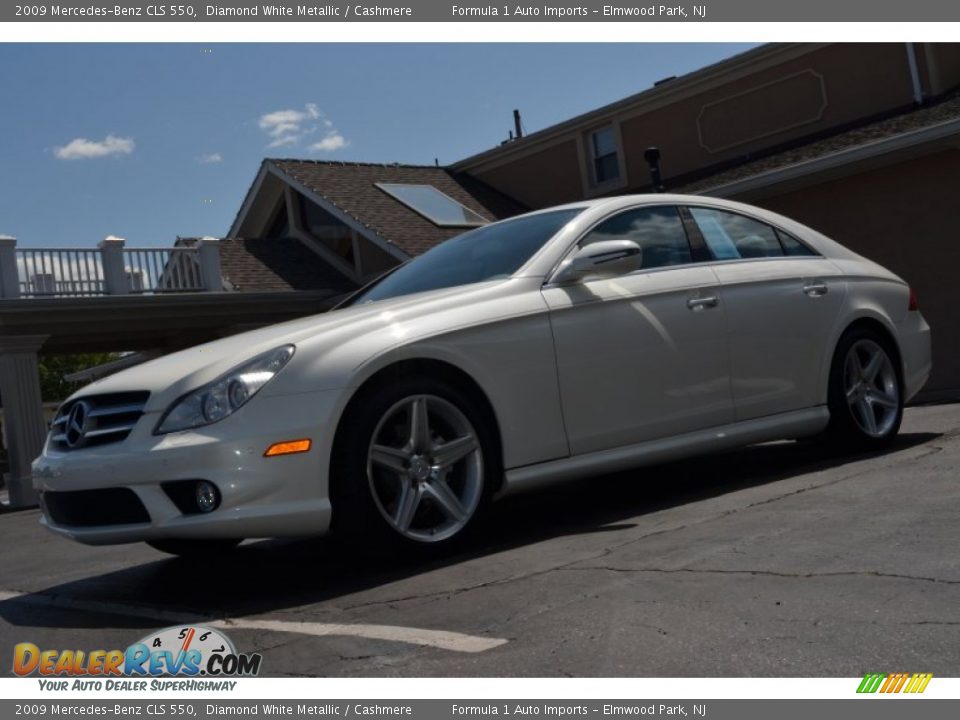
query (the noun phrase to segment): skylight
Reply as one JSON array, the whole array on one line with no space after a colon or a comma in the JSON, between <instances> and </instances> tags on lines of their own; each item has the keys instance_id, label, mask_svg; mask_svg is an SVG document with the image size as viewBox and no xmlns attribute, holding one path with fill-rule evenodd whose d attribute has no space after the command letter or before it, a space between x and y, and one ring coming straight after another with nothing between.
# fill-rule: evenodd
<instances>
[{"instance_id":1,"label":"skylight","mask_svg":"<svg viewBox=\"0 0 960 720\"><path fill-rule=\"evenodd\" d=\"M411 184L374 183L377 187L440 227L473 227L486 225L489 221L431 185Z\"/></svg>"}]
</instances>

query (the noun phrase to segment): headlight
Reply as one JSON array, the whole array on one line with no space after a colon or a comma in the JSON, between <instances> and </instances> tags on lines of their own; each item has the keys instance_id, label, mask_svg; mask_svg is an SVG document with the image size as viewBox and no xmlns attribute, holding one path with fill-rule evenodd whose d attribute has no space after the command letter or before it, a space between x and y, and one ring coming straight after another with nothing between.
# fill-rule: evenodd
<instances>
[{"instance_id":1,"label":"headlight","mask_svg":"<svg viewBox=\"0 0 960 720\"><path fill-rule=\"evenodd\" d=\"M223 419L239 409L283 368L294 354L295 346L286 344L237 367L210 383L180 398L166 411L155 432L163 434L208 425Z\"/></svg>"}]
</instances>

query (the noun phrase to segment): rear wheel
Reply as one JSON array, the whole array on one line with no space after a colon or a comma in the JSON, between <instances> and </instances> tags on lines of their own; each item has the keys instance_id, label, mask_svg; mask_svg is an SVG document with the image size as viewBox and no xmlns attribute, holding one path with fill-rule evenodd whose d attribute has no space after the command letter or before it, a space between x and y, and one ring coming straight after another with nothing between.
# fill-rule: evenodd
<instances>
[{"instance_id":1,"label":"rear wheel","mask_svg":"<svg viewBox=\"0 0 960 720\"><path fill-rule=\"evenodd\" d=\"M829 392L829 406L831 418L827 433L831 440L868 449L877 449L888 446L895 439L901 423L903 411L902 384L897 366L895 349L887 338L867 328L856 328L843 336L838 344L831 369Z\"/></svg>"},{"instance_id":2,"label":"rear wheel","mask_svg":"<svg viewBox=\"0 0 960 720\"><path fill-rule=\"evenodd\" d=\"M234 550L241 540L237 539L162 539L146 542L151 547L162 552L183 557L196 558L219 556Z\"/></svg>"},{"instance_id":3,"label":"rear wheel","mask_svg":"<svg viewBox=\"0 0 960 720\"><path fill-rule=\"evenodd\" d=\"M413 377L365 394L344 422L335 456L332 496L335 532L354 544L428 549L448 546L467 534L490 500L499 468L498 454L488 419L471 396L445 381Z\"/></svg>"}]
</instances>

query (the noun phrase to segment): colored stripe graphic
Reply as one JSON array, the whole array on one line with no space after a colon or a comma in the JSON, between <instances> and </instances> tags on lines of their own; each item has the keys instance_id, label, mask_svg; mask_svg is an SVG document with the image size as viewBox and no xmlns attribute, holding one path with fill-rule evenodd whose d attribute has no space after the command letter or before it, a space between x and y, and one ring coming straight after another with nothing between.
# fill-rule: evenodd
<instances>
[{"instance_id":1,"label":"colored stripe graphic","mask_svg":"<svg viewBox=\"0 0 960 720\"><path fill-rule=\"evenodd\" d=\"M879 688L881 683L885 678L886 676L882 674L867 674L864 678L857 690L857 693L875 693Z\"/></svg>"},{"instance_id":2,"label":"colored stripe graphic","mask_svg":"<svg viewBox=\"0 0 960 720\"><path fill-rule=\"evenodd\" d=\"M896 693L909 693L914 694L923 693L933 676L929 673L898 673L888 674L870 673L866 674L855 692L868 694L875 693L887 694Z\"/></svg>"},{"instance_id":3,"label":"colored stripe graphic","mask_svg":"<svg viewBox=\"0 0 960 720\"><path fill-rule=\"evenodd\" d=\"M920 674L917 676L919 679L918 686L909 692L919 693L923 693L933 676L929 673L924 674Z\"/></svg>"}]
</instances>

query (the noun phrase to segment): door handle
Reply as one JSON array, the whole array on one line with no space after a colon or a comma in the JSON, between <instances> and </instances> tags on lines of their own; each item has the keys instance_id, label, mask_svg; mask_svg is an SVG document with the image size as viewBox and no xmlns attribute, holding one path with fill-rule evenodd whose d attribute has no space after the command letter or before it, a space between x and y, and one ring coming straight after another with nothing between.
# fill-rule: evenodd
<instances>
[{"instance_id":1,"label":"door handle","mask_svg":"<svg viewBox=\"0 0 960 720\"><path fill-rule=\"evenodd\" d=\"M719 302L719 298L716 296L710 296L706 297L688 298L687 305L688 308L695 311L705 308L712 308L717 306Z\"/></svg>"},{"instance_id":2,"label":"door handle","mask_svg":"<svg viewBox=\"0 0 960 720\"><path fill-rule=\"evenodd\" d=\"M828 292L828 287L825 283L819 282L812 283L804 284L803 289L804 293L811 297L820 297L824 295Z\"/></svg>"}]
</instances>

